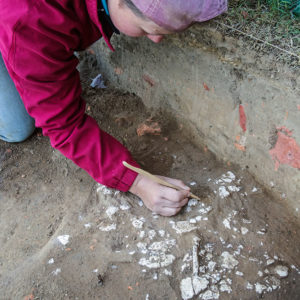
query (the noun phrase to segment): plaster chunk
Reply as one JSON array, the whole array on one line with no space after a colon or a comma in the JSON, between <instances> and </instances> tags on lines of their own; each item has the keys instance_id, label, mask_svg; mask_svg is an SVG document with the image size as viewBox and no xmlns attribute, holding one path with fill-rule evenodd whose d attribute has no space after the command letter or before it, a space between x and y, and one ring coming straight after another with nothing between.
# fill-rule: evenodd
<instances>
[{"instance_id":1,"label":"plaster chunk","mask_svg":"<svg viewBox=\"0 0 300 300\"><path fill-rule=\"evenodd\" d=\"M243 235L247 234L249 230L245 227L241 227L241 232Z\"/></svg>"},{"instance_id":2,"label":"plaster chunk","mask_svg":"<svg viewBox=\"0 0 300 300\"><path fill-rule=\"evenodd\" d=\"M151 269L154 268L166 267L172 264L175 259L175 256L171 254L168 254L162 253L159 255L149 255L151 256L147 259L148 258L141 258L139 262L140 265L145 266Z\"/></svg>"},{"instance_id":3,"label":"plaster chunk","mask_svg":"<svg viewBox=\"0 0 300 300\"><path fill-rule=\"evenodd\" d=\"M210 300L219 299L219 293L216 287L215 289L213 285L211 288L211 290L207 290L207 291L201 294L200 294L199 298L205 300Z\"/></svg>"},{"instance_id":4,"label":"plaster chunk","mask_svg":"<svg viewBox=\"0 0 300 300\"><path fill-rule=\"evenodd\" d=\"M255 283L255 291L259 294L261 294L268 288L264 285L259 283Z\"/></svg>"},{"instance_id":5,"label":"plaster chunk","mask_svg":"<svg viewBox=\"0 0 300 300\"><path fill-rule=\"evenodd\" d=\"M213 271L216 265L216 262L212 261L211 260L208 264L208 268L210 272L214 272Z\"/></svg>"},{"instance_id":6,"label":"plaster chunk","mask_svg":"<svg viewBox=\"0 0 300 300\"><path fill-rule=\"evenodd\" d=\"M205 290L208 286L209 285L209 281L205 278L204 277L194 276L192 280L192 286L193 284L194 291L196 295L200 293L200 292Z\"/></svg>"},{"instance_id":7,"label":"plaster chunk","mask_svg":"<svg viewBox=\"0 0 300 300\"><path fill-rule=\"evenodd\" d=\"M276 266L274 270L277 275L282 278L284 278L288 276L288 268L285 266L279 265L277 266Z\"/></svg>"},{"instance_id":8,"label":"plaster chunk","mask_svg":"<svg viewBox=\"0 0 300 300\"><path fill-rule=\"evenodd\" d=\"M136 218L135 218L131 220L132 222L133 227L140 229L142 228L145 221L146 220L142 217L138 219Z\"/></svg>"},{"instance_id":9,"label":"plaster chunk","mask_svg":"<svg viewBox=\"0 0 300 300\"><path fill-rule=\"evenodd\" d=\"M223 224L225 228L231 229L229 218L228 220L227 218L223 220Z\"/></svg>"},{"instance_id":10,"label":"plaster chunk","mask_svg":"<svg viewBox=\"0 0 300 300\"><path fill-rule=\"evenodd\" d=\"M111 206L107 208L106 213L111 220L112 218L112 217L119 209L119 208L115 206Z\"/></svg>"},{"instance_id":11,"label":"plaster chunk","mask_svg":"<svg viewBox=\"0 0 300 300\"><path fill-rule=\"evenodd\" d=\"M172 224L172 228L176 231L176 233L180 234L189 232L194 230L198 228L189 223L189 221L180 221L171 223Z\"/></svg>"},{"instance_id":12,"label":"plaster chunk","mask_svg":"<svg viewBox=\"0 0 300 300\"><path fill-rule=\"evenodd\" d=\"M194 296L194 292L192 284L192 280L189 276L188 278L182 279L181 283L180 284L181 295L182 299L190 299Z\"/></svg>"},{"instance_id":13,"label":"plaster chunk","mask_svg":"<svg viewBox=\"0 0 300 300\"><path fill-rule=\"evenodd\" d=\"M229 252L226 251L221 254L221 259L222 267L226 268L227 269L232 269L236 267L239 263Z\"/></svg>"},{"instance_id":14,"label":"plaster chunk","mask_svg":"<svg viewBox=\"0 0 300 300\"><path fill-rule=\"evenodd\" d=\"M99 229L102 231L107 231L105 232L111 231L116 229L116 224L110 224L112 225L103 226L99 226Z\"/></svg>"},{"instance_id":15,"label":"plaster chunk","mask_svg":"<svg viewBox=\"0 0 300 300\"><path fill-rule=\"evenodd\" d=\"M230 194L227 190L225 186L220 186L219 189L219 194L222 199L225 198L230 195Z\"/></svg>"},{"instance_id":16,"label":"plaster chunk","mask_svg":"<svg viewBox=\"0 0 300 300\"><path fill-rule=\"evenodd\" d=\"M69 240L70 236L68 235L60 235L62 236L58 236L57 239L61 244L65 246L65 245L69 243Z\"/></svg>"},{"instance_id":17,"label":"plaster chunk","mask_svg":"<svg viewBox=\"0 0 300 300\"><path fill-rule=\"evenodd\" d=\"M224 281L226 280L222 280L221 282L220 280L220 291L223 292L231 293L232 291L231 287Z\"/></svg>"}]
</instances>

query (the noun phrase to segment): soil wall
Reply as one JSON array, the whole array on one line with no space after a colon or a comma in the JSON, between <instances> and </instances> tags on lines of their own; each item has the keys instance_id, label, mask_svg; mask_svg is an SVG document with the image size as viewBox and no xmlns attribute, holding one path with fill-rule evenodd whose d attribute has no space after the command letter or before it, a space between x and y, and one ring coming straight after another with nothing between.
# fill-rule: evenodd
<instances>
[{"instance_id":1,"label":"soil wall","mask_svg":"<svg viewBox=\"0 0 300 300\"><path fill-rule=\"evenodd\" d=\"M275 49L268 48L252 39L236 36L228 36L210 25L206 24L193 27L185 33L167 37L159 44L155 44L145 38L134 39L123 36L113 37L112 43L117 51L111 52L103 41L97 42L92 48L96 54L101 73L115 86L139 95L147 106L161 107L174 110L178 116L190 124L190 137L216 154L219 159L232 163L236 163L247 169L273 194L285 200L296 213L300 204L299 194L300 188L300 84L299 67L292 67L280 60L280 53Z\"/></svg>"}]
</instances>

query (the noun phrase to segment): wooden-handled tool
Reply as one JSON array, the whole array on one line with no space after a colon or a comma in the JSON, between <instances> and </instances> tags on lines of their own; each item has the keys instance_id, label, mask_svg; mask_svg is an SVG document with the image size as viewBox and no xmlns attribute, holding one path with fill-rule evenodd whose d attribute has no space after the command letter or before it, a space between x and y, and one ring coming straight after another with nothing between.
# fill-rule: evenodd
<instances>
[{"instance_id":1,"label":"wooden-handled tool","mask_svg":"<svg viewBox=\"0 0 300 300\"><path fill-rule=\"evenodd\" d=\"M178 190L183 190L182 188L172 184L142 169L132 166L126 162L124 161L123 160L123 165L129 169L136 172L137 173L145 176L162 185L165 186ZM202 200L200 198L195 195L191 193L190 196L190 197L198 200Z\"/></svg>"}]
</instances>

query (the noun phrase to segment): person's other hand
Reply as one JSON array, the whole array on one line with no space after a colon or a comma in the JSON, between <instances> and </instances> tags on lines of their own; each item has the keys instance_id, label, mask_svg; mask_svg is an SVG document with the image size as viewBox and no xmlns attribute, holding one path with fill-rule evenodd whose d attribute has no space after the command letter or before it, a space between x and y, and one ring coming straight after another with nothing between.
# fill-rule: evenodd
<instances>
[{"instance_id":1,"label":"person's other hand","mask_svg":"<svg viewBox=\"0 0 300 300\"><path fill-rule=\"evenodd\" d=\"M158 176L162 179L174 185L181 187L183 190L179 191L169 187L164 186L142 175L141 176L139 173L129 191L134 194L141 198L147 208L156 213L165 216L172 216L177 214L188 201L188 199L190 192L190 188L183 183L182 181L166 177Z\"/></svg>"}]
</instances>

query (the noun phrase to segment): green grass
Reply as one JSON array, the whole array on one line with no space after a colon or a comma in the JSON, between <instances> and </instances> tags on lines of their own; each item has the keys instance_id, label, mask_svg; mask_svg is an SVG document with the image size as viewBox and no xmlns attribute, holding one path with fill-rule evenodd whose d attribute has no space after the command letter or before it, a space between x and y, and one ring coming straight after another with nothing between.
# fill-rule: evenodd
<instances>
[{"instance_id":1,"label":"green grass","mask_svg":"<svg viewBox=\"0 0 300 300\"><path fill-rule=\"evenodd\" d=\"M300 23L299 18L295 18L291 16L290 8L283 6L283 1L289 1L287 0L257 0L259 1L251 0L246 1L244 0L231 0L229 4L228 14L229 18L226 18L226 22L235 27L259 38L267 39L276 45L281 44L286 44L286 47L291 48L296 48L300 47ZM295 2L294 0L289 0Z\"/></svg>"},{"instance_id":2,"label":"green grass","mask_svg":"<svg viewBox=\"0 0 300 300\"><path fill-rule=\"evenodd\" d=\"M296 9L299 5L300 7L300 1L298 0L265 0L267 1L262 1L264 2L268 5L273 12L277 12L283 15L285 14L289 14L292 18L296 18L299 17L297 13L299 11Z\"/></svg>"},{"instance_id":3,"label":"green grass","mask_svg":"<svg viewBox=\"0 0 300 300\"><path fill-rule=\"evenodd\" d=\"M242 38L246 38L250 41L249 45L253 45L255 49L260 49L268 53L272 52L276 59L285 62L294 67L298 68L300 64L300 19L291 13L291 6L287 2L293 1L300 4L300 0L232 0L227 2L229 3L228 12L215 21L227 33Z\"/></svg>"}]
</instances>

